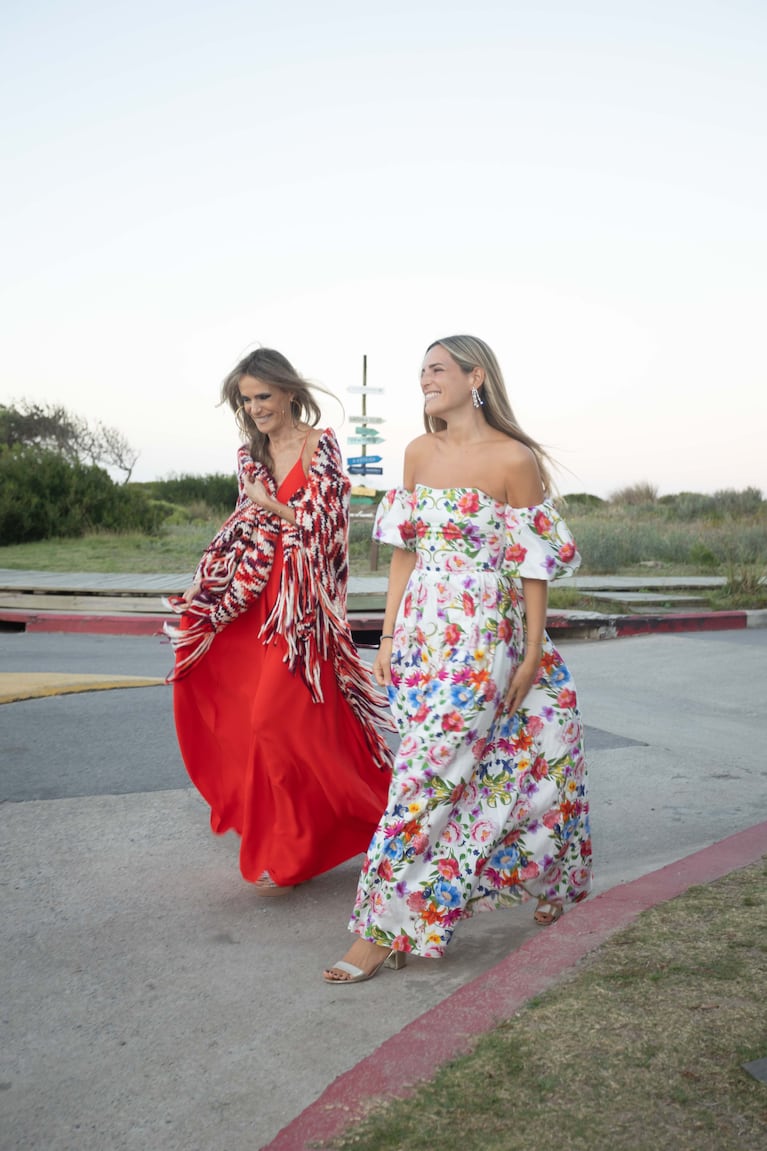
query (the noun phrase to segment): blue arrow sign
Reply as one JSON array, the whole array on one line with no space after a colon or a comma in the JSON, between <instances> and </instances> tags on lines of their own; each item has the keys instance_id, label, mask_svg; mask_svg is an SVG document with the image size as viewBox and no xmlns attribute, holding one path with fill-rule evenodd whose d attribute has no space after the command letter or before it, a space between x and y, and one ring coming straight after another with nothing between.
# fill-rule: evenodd
<instances>
[{"instance_id":1,"label":"blue arrow sign","mask_svg":"<svg viewBox=\"0 0 767 1151\"><path fill-rule=\"evenodd\" d=\"M373 464L382 462L382 457L379 455L367 455L363 456L353 456L347 457L347 464L351 466L359 465L363 465L368 463Z\"/></svg>"},{"instance_id":2,"label":"blue arrow sign","mask_svg":"<svg viewBox=\"0 0 767 1151\"><path fill-rule=\"evenodd\" d=\"M383 467L373 466L350 465L348 469L350 475L363 475L372 474L379 475L383 474Z\"/></svg>"}]
</instances>

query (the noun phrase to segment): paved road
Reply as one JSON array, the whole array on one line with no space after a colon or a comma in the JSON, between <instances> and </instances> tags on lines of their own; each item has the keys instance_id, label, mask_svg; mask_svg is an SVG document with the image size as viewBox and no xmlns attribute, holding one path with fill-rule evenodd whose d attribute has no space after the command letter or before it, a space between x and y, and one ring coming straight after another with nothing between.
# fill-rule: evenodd
<instances>
[{"instance_id":1,"label":"paved road","mask_svg":"<svg viewBox=\"0 0 767 1151\"><path fill-rule=\"evenodd\" d=\"M500 960L533 933L529 908L480 917L464 926L442 964L419 961L358 988L329 988L321 983L320 968L343 953L358 864L354 860L279 901L259 901L238 876L234 838L214 839L207 830L207 809L186 782L173 737L169 688L153 687L31 700L0 707L0 757L4 804L0 810L3 942L0 957L6 973L0 1063L0 1142L5 1151L177 1151L250 1151L266 1142L334 1079L423 1012ZM578 683L588 730L598 891L622 883L767 818L767 772L763 694L767 668L767 630L651 636L605 643L562 645ZM158 676L167 671L169 649L155 639L0 633L0 672L63 671Z\"/></svg>"},{"instance_id":2,"label":"paved road","mask_svg":"<svg viewBox=\"0 0 767 1151\"><path fill-rule=\"evenodd\" d=\"M4 714L0 750L4 761L0 783L0 800L17 801L97 795L112 795L186 788L189 783L178 751L173 724L171 689L165 685L134 691L104 691L48 698L43 708L39 699L18 702ZM0 636L0 674L44 672L164 677L172 664L169 645L160 638L11 633ZM591 749L623 746L627 740L592 728L588 732ZM110 753L105 755L105 733Z\"/></svg>"}]
</instances>

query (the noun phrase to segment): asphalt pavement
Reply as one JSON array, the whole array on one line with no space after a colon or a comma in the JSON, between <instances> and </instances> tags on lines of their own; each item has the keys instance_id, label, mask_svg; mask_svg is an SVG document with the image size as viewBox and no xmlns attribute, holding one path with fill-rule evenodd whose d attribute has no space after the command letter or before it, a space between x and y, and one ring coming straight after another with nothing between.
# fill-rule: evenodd
<instances>
[{"instance_id":1,"label":"asphalt pavement","mask_svg":"<svg viewBox=\"0 0 767 1151\"><path fill-rule=\"evenodd\" d=\"M268 1147L298 1151L353 1111L367 1093L395 1089L425 1027L446 1059L472 1031L514 1012L514 995L536 993L509 975L521 948L546 985L641 907L767 851L767 767L764 713L767 629L650 635L608 642L560 644L577 682L587 730L596 872L595 896L545 931L533 926L531 906L481 916L463 925L443 962L412 960L403 972L387 972L360 987L326 987L321 969L342 955L360 860L353 860L279 900L260 900L238 874L236 839L210 835L206 806L189 785L174 740L170 689L159 683L171 665L170 649L159 637L0 632L0 680L58 675L101 676L113 686L65 695L44 695L0 706L2 900L4 999L0 1062L0 1141L4 1151L241 1151ZM114 686L122 675L150 681L150 686Z\"/></svg>"}]
</instances>

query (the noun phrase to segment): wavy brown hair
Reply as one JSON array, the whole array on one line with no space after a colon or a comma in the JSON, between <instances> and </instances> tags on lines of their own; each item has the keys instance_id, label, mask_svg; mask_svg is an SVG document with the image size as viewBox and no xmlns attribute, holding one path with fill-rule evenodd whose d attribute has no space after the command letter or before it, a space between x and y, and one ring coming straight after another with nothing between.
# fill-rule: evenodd
<instances>
[{"instance_id":1,"label":"wavy brown hair","mask_svg":"<svg viewBox=\"0 0 767 1151\"><path fill-rule=\"evenodd\" d=\"M439 345L447 351L466 375L478 367L484 372L484 379L478 390L483 401L482 414L490 426L527 446L536 458L545 493L550 494L552 486L550 470L553 463L544 448L521 428L514 415L501 369L491 348L479 338L467 335L456 335L433 341L427 348L427 352ZM425 431L432 433L442 430L447 426L444 420L424 412Z\"/></svg>"},{"instance_id":2,"label":"wavy brown hair","mask_svg":"<svg viewBox=\"0 0 767 1151\"><path fill-rule=\"evenodd\" d=\"M245 410L240 392L240 382L244 376L249 376L290 395L290 410L293 423L304 422L315 428L321 418L321 409L310 389L325 390L305 380L281 353L273 349L260 348L245 356L226 377L221 385L221 402L229 405L234 412L239 429L247 441L252 459L262 463L269 469L273 469L268 437L259 431L255 423Z\"/></svg>"}]
</instances>

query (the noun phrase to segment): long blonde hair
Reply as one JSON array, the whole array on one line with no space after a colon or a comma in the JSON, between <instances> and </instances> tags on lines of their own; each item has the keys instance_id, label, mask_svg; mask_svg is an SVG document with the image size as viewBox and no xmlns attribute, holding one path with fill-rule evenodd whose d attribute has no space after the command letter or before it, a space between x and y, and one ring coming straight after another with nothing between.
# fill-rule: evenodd
<instances>
[{"instance_id":1,"label":"long blonde hair","mask_svg":"<svg viewBox=\"0 0 767 1151\"><path fill-rule=\"evenodd\" d=\"M478 367L484 372L483 382L478 390L483 403L481 410L486 422L497 430L524 444L533 452L538 465L545 493L549 495L552 485L550 470L552 461L541 445L521 428L514 415L501 369L491 348L479 338L467 335L455 335L433 341L427 348L427 352L438 345L447 351L466 375ZM427 432L431 433L443 430L447 426L444 420L424 412L424 424Z\"/></svg>"}]
</instances>

